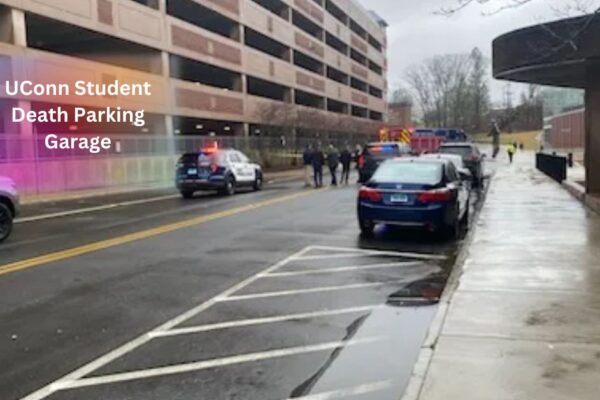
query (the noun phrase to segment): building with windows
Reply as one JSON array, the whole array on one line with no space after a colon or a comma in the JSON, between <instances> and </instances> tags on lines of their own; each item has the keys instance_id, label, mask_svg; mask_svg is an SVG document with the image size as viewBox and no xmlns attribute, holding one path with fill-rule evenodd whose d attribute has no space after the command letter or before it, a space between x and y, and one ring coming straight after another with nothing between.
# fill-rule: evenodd
<instances>
[{"instance_id":1,"label":"building with windows","mask_svg":"<svg viewBox=\"0 0 600 400\"><path fill-rule=\"evenodd\" d=\"M150 81L157 95L145 104L134 105L146 109L147 126L141 128L113 123L104 133L128 133L167 135L260 135L265 126L283 125L309 137L315 129L360 134L376 133L386 113L386 24L381 18L366 10L353 0L0 0L0 62L4 74L17 79L21 71L18 63L9 61L16 56L36 60L36 67L49 75L55 71L101 82L122 81ZM43 126L21 127L9 123L7 116L2 115L0 131L12 133L20 130L43 134ZM47 107L47 101L41 99L26 106L35 110ZM0 108L6 111L14 100L2 99L0 93ZM119 99L104 98L101 104L108 105ZM68 103L75 99L60 99Z\"/></svg>"}]
</instances>

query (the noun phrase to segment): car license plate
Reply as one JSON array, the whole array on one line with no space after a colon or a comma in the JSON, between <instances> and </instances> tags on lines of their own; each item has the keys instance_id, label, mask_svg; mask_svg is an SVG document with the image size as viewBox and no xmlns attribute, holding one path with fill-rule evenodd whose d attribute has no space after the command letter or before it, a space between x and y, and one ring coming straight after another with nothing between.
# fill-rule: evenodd
<instances>
[{"instance_id":1,"label":"car license plate","mask_svg":"<svg viewBox=\"0 0 600 400\"><path fill-rule=\"evenodd\" d=\"M396 203L404 203L408 202L408 196L404 194L395 194L390 196L392 197L390 198L391 202Z\"/></svg>"},{"instance_id":2,"label":"car license plate","mask_svg":"<svg viewBox=\"0 0 600 400\"><path fill-rule=\"evenodd\" d=\"M204 180L208 179L209 175L209 172L207 171L200 171L198 174L198 176L199 178Z\"/></svg>"},{"instance_id":3,"label":"car license plate","mask_svg":"<svg viewBox=\"0 0 600 400\"><path fill-rule=\"evenodd\" d=\"M187 170L187 174L190 175L196 175L198 174L198 170L195 168L190 168Z\"/></svg>"}]
</instances>

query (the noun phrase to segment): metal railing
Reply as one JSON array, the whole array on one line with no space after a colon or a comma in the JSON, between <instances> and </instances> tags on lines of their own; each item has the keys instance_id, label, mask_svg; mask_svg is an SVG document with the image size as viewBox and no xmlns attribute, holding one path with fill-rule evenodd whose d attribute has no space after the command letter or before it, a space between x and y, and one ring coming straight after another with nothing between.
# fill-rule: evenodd
<instances>
[{"instance_id":1,"label":"metal railing","mask_svg":"<svg viewBox=\"0 0 600 400\"><path fill-rule=\"evenodd\" d=\"M536 168L544 173L556 181L560 183L567 179L567 157L559 156L555 154L537 153L536 156Z\"/></svg>"},{"instance_id":2,"label":"metal railing","mask_svg":"<svg viewBox=\"0 0 600 400\"><path fill-rule=\"evenodd\" d=\"M352 146L367 140L362 136L354 137L350 136L322 135L318 137L300 137L293 135L283 135L275 137L256 137L234 136L220 137L198 136L128 135L110 135L112 146L109 150L103 150L95 155L86 150L74 149L48 149L45 143L45 137L0 134L0 176L7 176L14 179L20 192L26 195L33 195L91 189L111 191L123 188L130 189L138 187L164 187L173 185L174 167L179 154L197 151L207 146L213 146L215 142L222 148L234 148L243 152L251 159L261 164L265 169L278 170L292 168L301 164L301 157L305 146L319 144L325 147L331 143L338 148Z\"/></svg>"}]
</instances>

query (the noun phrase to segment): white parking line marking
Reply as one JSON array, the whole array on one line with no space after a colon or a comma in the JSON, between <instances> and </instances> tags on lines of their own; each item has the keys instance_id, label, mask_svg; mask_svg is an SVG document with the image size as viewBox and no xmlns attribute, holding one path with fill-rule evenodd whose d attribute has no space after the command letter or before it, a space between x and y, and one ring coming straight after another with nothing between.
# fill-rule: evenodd
<instances>
[{"instance_id":1,"label":"white parking line marking","mask_svg":"<svg viewBox=\"0 0 600 400\"><path fill-rule=\"evenodd\" d=\"M313 288L289 290L272 292L255 293L235 296L227 296L221 297L215 300L220 302L248 300L262 298L296 295L300 294L348 290L362 288L374 287L397 283L405 283L405 280L391 280L384 282L373 282L333 286L326 286Z\"/></svg>"},{"instance_id":2,"label":"white parking line marking","mask_svg":"<svg viewBox=\"0 0 600 400\"><path fill-rule=\"evenodd\" d=\"M331 246L314 245L312 248L314 250L327 250L341 252L352 252L361 253L374 256L380 255L385 256L392 256L405 257L419 259L439 260L443 260L448 257L442 255L408 252L384 251L365 249L355 249ZM316 257L322 257L319 255L312 256L308 255L309 256L298 256L293 259L297 260L302 259L307 259L304 257Z\"/></svg>"},{"instance_id":3,"label":"white parking line marking","mask_svg":"<svg viewBox=\"0 0 600 400\"><path fill-rule=\"evenodd\" d=\"M68 211L51 213L34 216L14 219L16 224L21 223L32 222L50 219L77 215L121 207L151 203L180 197L179 193L178 194L167 195L144 199L121 202L73 210Z\"/></svg>"},{"instance_id":4,"label":"white parking line marking","mask_svg":"<svg viewBox=\"0 0 600 400\"><path fill-rule=\"evenodd\" d=\"M355 345L372 343L384 339L381 337L372 337L368 338L354 339L279 349L238 355L196 362L139 370L69 381L65 381L55 384L55 388L60 390L107 384L177 374L237 364L310 353L342 348Z\"/></svg>"},{"instance_id":5,"label":"white parking line marking","mask_svg":"<svg viewBox=\"0 0 600 400\"><path fill-rule=\"evenodd\" d=\"M71 383L111 362L143 345L153 339L151 333L159 332L168 330L176 326L213 306L219 298L231 295L249 285L259 279L261 274L272 272L276 270L287 263L296 256L301 256L311 250L311 245L302 250L286 258L258 273L251 276L214 297L168 321L149 332L145 333L83 366L55 381L43 387L21 399L24 400L41 400L62 389L66 381Z\"/></svg>"},{"instance_id":6,"label":"white parking line marking","mask_svg":"<svg viewBox=\"0 0 600 400\"><path fill-rule=\"evenodd\" d=\"M393 386L393 380L386 380L384 381L379 381L336 390L316 394L286 399L289 400L320 400L343 399L348 397L376 392L388 389Z\"/></svg>"},{"instance_id":7,"label":"white parking line marking","mask_svg":"<svg viewBox=\"0 0 600 400\"><path fill-rule=\"evenodd\" d=\"M316 274L321 274L358 271L360 270L381 269L407 267L422 265L422 261L418 261L414 262L402 262L388 263L364 265L339 267L318 269L309 269L296 271L282 272L275 272L261 275L261 277L267 277L272 278L281 277L298 276Z\"/></svg>"},{"instance_id":8,"label":"white parking line marking","mask_svg":"<svg viewBox=\"0 0 600 400\"><path fill-rule=\"evenodd\" d=\"M293 259L296 260L321 260L332 259L349 258L368 257L374 255L367 253L334 253L336 254L318 255L309 255Z\"/></svg>"},{"instance_id":9,"label":"white parking line marking","mask_svg":"<svg viewBox=\"0 0 600 400\"><path fill-rule=\"evenodd\" d=\"M204 325L173 329L166 331L151 333L151 337L163 337L204 332L208 331L247 326L289 321L303 319L317 318L327 316L331 316L354 313L369 312L375 309L384 307L382 305L370 305L364 306L332 310L324 310L312 312L292 314L232 321Z\"/></svg>"}]
</instances>

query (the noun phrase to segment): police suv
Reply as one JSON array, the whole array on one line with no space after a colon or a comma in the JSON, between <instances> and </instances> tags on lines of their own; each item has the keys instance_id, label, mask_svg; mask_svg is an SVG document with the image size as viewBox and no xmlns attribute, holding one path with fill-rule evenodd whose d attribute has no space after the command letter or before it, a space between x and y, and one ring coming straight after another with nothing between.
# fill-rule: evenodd
<instances>
[{"instance_id":1,"label":"police suv","mask_svg":"<svg viewBox=\"0 0 600 400\"><path fill-rule=\"evenodd\" d=\"M250 187L256 190L261 190L263 183L263 175L261 166L252 162L241 152L234 149L219 149L217 146L203 149L201 151L182 155L178 161L176 169L176 187L184 198L191 198L196 191L216 190L221 194L229 196L234 194L239 187Z\"/></svg>"}]
</instances>

